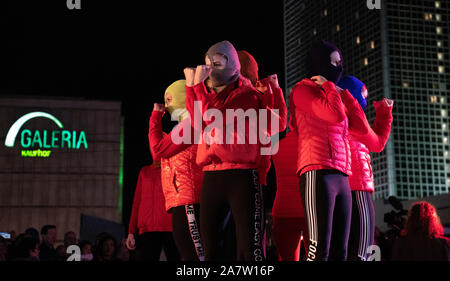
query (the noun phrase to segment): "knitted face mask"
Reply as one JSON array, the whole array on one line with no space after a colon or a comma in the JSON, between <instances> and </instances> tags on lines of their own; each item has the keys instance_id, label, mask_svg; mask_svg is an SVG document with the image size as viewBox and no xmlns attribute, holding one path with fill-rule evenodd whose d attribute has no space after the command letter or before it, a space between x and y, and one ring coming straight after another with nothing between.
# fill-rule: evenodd
<instances>
[{"instance_id":1,"label":"knitted face mask","mask_svg":"<svg viewBox=\"0 0 450 281\"><path fill-rule=\"evenodd\" d=\"M358 102L363 110L365 110L367 106L367 101L365 97L364 99L363 92L367 90L363 82L362 82L355 77L351 76L345 76L336 84L343 89L347 89Z\"/></svg>"},{"instance_id":2,"label":"knitted face mask","mask_svg":"<svg viewBox=\"0 0 450 281\"><path fill-rule=\"evenodd\" d=\"M238 50L238 55L241 66L241 70L240 70L242 75L250 80L253 86L255 86L257 81L259 80L258 71L258 65L256 61L253 56L246 51L244 50L240 50L239 52Z\"/></svg>"},{"instance_id":3,"label":"knitted face mask","mask_svg":"<svg viewBox=\"0 0 450 281\"><path fill-rule=\"evenodd\" d=\"M324 77L329 81L336 83L338 82L342 74L343 70L342 55L340 51L337 47L330 43L325 41L316 41L313 45L308 53L306 60L306 67L308 78L315 76L320 75ZM341 63L336 66L331 63L331 54L335 51L339 52L341 59Z\"/></svg>"},{"instance_id":4,"label":"knitted face mask","mask_svg":"<svg viewBox=\"0 0 450 281\"><path fill-rule=\"evenodd\" d=\"M186 94L185 90L186 80L178 80L170 85L165 92L164 98L166 102L165 106L172 117L176 118L179 121L183 120L186 116L187 112L185 104ZM169 93L172 99L170 105L168 105L166 100ZM175 111L175 115L173 115L174 113Z\"/></svg>"},{"instance_id":5,"label":"knitted face mask","mask_svg":"<svg viewBox=\"0 0 450 281\"><path fill-rule=\"evenodd\" d=\"M240 66L239 59L237 53L235 49L231 43L227 41L222 41L211 46L206 54L211 62L211 73L209 77L210 81L214 87L227 85L235 81L239 76L240 70ZM218 69L214 67L213 58L215 54L223 55L226 59L226 66L222 69Z\"/></svg>"}]
</instances>

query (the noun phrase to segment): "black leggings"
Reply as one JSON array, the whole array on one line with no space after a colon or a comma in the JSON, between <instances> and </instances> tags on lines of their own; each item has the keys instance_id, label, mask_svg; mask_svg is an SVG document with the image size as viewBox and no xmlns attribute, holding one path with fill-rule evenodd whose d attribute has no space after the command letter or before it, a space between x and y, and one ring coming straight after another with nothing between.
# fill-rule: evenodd
<instances>
[{"instance_id":1,"label":"black leggings","mask_svg":"<svg viewBox=\"0 0 450 281\"><path fill-rule=\"evenodd\" d=\"M300 190L304 206L307 221L309 238L309 246L307 260L317 260L321 261L332 260L346 260L348 240L350 228L352 203L350 187L349 188L348 176L336 170L327 170L316 170L307 172L300 177Z\"/></svg>"},{"instance_id":2,"label":"black leggings","mask_svg":"<svg viewBox=\"0 0 450 281\"><path fill-rule=\"evenodd\" d=\"M200 212L199 208L199 204L192 204L190 205L183 205L172 208L172 221L173 233L176 245L183 261L204 261L204 252L202 242L200 238L200 233L199 216Z\"/></svg>"},{"instance_id":3,"label":"black leggings","mask_svg":"<svg viewBox=\"0 0 450 281\"><path fill-rule=\"evenodd\" d=\"M236 170L208 171L204 173L203 187L202 188L200 217L201 225L201 234L205 249L205 260L209 261L214 260L221 260L221 250L219 245L221 236L221 228L223 225L223 220L230 208L235 226L237 247L236 252L236 259L239 261L260 261L264 260L263 246L263 227L264 221L263 210L263 200L257 170L249 169Z\"/></svg>"},{"instance_id":4,"label":"black leggings","mask_svg":"<svg viewBox=\"0 0 450 281\"><path fill-rule=\"evenodd\" d=\"M145 232L137 237L137 255L136 259L140 261L159 261L162 249L164 249L167 261L179 261L180 257L175 244L173 237L172 232Z\"/></svg>"},{"instance_id":5,"label":"black leggings","mask_svg":"<svg viewBox=\"0 0 450 281\"><path fill-rule=\"evenodd\" d=\"M374 244L375 219L375 215L373 203L371 196L371 193L363 191L352 191L352 214L351 227L348 248L348 259L354 261L365 261L368 256L368 247Z\"/></svg>"}]
</instances>

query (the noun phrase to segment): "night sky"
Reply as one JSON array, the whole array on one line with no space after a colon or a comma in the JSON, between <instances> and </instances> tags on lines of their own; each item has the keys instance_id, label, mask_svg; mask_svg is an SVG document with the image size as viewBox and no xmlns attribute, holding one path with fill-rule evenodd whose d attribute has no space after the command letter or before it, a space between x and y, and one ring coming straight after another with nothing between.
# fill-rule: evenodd
<instances>
[{"instance_id":1,"label":"night sky","mask_svg":"<svg viewBox=\"0 0 450 281\"><path fill-rule=\"evenodd\" d=\"M164 91L173 81L184 78L183 68L204 63L204 54L211 45L222 40L229 40L237 50L246 50L254 56L259 65L260 78L277 72L282 88L284 79L283 19L282 1L163 1L131 1L81 0L82 10L68 10L66 0L36 1L9 0L0 10L0 20L2 43L7 49L0 54L0 94L12 96L35 96L79 98L99 100L118 100L122 102L122 113L125 119L124 192L124 224L128 223L133 194L140 168L151 163L147 137L148 121L154 102L163 103Z\"/></svg>"}]
</instances>

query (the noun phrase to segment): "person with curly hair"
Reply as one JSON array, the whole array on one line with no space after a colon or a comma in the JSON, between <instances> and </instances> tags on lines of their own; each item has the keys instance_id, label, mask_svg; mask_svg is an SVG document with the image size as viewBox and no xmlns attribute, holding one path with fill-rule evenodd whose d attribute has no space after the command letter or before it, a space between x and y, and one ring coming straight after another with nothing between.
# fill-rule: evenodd
<instances>
[{"instance_id":1,"label":"person with curly hair","mask_svg":"<svg viewBox=\"0 0 450 281\"><path fill-rule=\"evenodd\" d=\"M410 208L408 218L405 229L402 232L401 237L395 241L393 246L392 261L450 261L449 253L450 255L449 249L450 239L443 236L444 232L442 224L434 206L428 202L422 201L413 204Z\"/></svg>"}]
</instances>

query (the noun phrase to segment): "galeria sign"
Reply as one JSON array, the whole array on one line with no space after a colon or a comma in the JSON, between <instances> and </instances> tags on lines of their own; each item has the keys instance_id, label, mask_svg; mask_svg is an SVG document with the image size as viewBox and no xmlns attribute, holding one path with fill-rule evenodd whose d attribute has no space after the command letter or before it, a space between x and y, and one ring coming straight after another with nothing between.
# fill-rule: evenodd
<instances>
[{"instance_id":1,"label":"galeria sign","mask_svg":"<svg viewBox=\"0 0 450 281\"><path fill-rule=\"evenodd\" d=\"M88 148L85 131L76 132L76 131L63 130L63 125L58 119L49 113L41 112L32 112L21 117L13 124L9 130L5 140L5 146L10 147L14 147L16 138L19 134L20 130L25 123L31 119L39 117L50 119L57 125L59 129L51 131L45 130L37 130L33 131L26 129L20 133L20 144L23 149L21 152L21 157L50 157L51 151L50 149L58 149L62 148L79 150L81 147Z\"/></svg>"}]
</instances>

